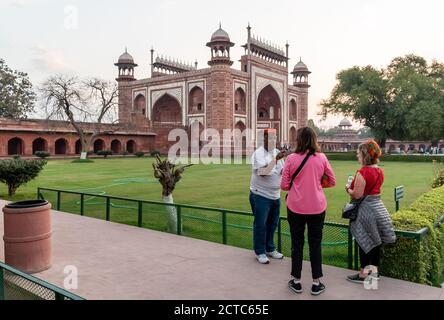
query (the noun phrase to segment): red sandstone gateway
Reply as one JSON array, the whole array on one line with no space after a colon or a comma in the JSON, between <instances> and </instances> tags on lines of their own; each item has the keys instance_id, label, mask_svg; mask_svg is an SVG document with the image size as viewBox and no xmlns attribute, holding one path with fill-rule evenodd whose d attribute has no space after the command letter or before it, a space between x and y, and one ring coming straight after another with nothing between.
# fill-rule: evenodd
<instances>
[{"instance_id":1,"label":"red sandstone gateway","mask_svg":"<svg viewBox=\"0 0 444 320\"><path fill-rule=\"evenodd\" d=\"M51 204L44 200L32 200L30 201L24 201L8 204L3 208L4 218L4 243L5 263L27 273L35 273L43 271L50 268L52 259L51 250Z\"/></svg>"}]
</instances>

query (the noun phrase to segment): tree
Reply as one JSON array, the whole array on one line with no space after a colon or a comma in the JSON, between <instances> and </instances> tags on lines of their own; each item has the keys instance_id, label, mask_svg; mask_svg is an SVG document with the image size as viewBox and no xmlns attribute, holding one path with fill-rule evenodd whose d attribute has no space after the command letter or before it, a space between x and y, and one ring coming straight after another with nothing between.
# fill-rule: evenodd
<instances>
[{"instance_id":1,"label":"tree","mask_svg":"<svg viewBox=\"0 0 444 320\"><path fill-rule=\"evenodd\" d=\"M385 141L389 137L391 128L387 121L387 117L389 106L387 99L388 81L384 78L383 73L370 66L362 67L356 67L341 71L337 76L338 83L335 87L329 99L321 102L323 118L326 118L328 112L341 113L347 116L351 116L362 123L373 131L378 142L384 147Z\"/></svg>"},{"instance_id":2,"label":"tree","mask_svg":"<svg viewBox=\"0 0 444 320\"><path fill-rule=\"evenodd\" d=\"M41 159L33 160L25 160L20 157L12 160L0 160L0 182L5 183L8 187L8 194L11 198L16 192L19 187L36 178L46 164L46 161Z\"/></svg>"},{"instance_id":3,"label":"tree","mask_svg":"<svg viewBox=\"0 0 444 320\"><path fill-rule=\"evenodd\" d=\"M430 66L424 58L413 55L394 58L387 68L378 70L370 66L364 67L354 67L339 72L337 76L338 83L333 90L329 98L321 102L322 110L321 114L326 117L329 112L340 113L353 117L369 128L380 145L385 148L385 141L389 138L401 140L409 139L438 141L444 134L444 65L434 60Z\"/></svg>"},{"instance_id":4,"label":"tree","mask_svg":"<svg viewBox=\"0 0 444 320\"><path fill-rule=\"evenodd\" d=\"M32 84L29 80L27 74L19 71L10 69L6 64L4 60L0 58L0 117L13 118L25 118L27 114L34 110L35 94L32 89Z\"/></svg>"},{"instance_id":5,"label":"tree","mask_svg":"<svg viewBox=\"0 0 444 320\"><path fill-rule=\"evenodd\" d=\"M168 159L162 160L159 155L155 155L156 162L152 164L154 171L154 177L159 180L162 186L162 193L163 201L167 204L173 204L174 202L172 194L174 190L177 183L182 179L182 175L186 168L193 165L178 165L171 163ZM176 233L178 229L177 222L177 211L175 207L171 205L167 205L166 210L168 221L168 232Z\"/></svg>"},{"instance_id":6,"label":"tree","mask_svg":"<svg viewBox=\"0 0 444 320\"><path fill-rule=\"evenodd\" d=\"M308 127L312 128L315 132L318 136L319 135L321 131L319 127L315 126L317 125L315 124L313 119L309 119L308 122Z\"/></svg>"},{"instance_id":7,"label":"tree","mask_svg":"<svg viewBox=\"0 0 444 320\"><path fill-rule=\"evenodd\" d=\"M373 135L370 129L366 127L365 127L358 129L357 133L359 138L365 139L368 138L373 138Z\"/></svg>"},{"instance_id":8,"label":"tree","mask_svg":"<svg viewBox=\"0 0 444 320\"><path fill-rule=\"evenodd\" d=\"M82 153L86 153L90 150L92 143L97 136L104 133L105 127L107 132L120 130L121 126L105 126L107 124L115 122L112 115L112 111L117 107L118 89L114 83L109 82L95 78L80 81L77 77L73 77L62 75L56 75L45 81L41 87L40 91L44 100L44 106L48 119L56 119L68 121L79 135L82 148Z\"/></svg>"}]
</instances>

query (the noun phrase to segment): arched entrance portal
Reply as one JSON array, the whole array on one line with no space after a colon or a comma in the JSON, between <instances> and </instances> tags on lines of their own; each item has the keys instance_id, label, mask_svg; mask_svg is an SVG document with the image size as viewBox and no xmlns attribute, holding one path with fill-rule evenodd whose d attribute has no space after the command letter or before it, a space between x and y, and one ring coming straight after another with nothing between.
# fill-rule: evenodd
<instances>
[{"instance_id":1,"label":"arched entrance portal","mask_svg":"<svg viewBox=\"0 0 444 320\"><path fill-rule=\"evenodd\" d=\"M32 146L32 152L33 156L36 152L40 152L42 151L47 152L48 150L48 145L46 140L42 138L38 138L34 140Z\"/></svg>"},{"instance_id":2,"label":"arched entrance portal","mask_svg":"<svg viewBox=\"0 0 444 320\"><path fill-rule=\"evenodd\" d=\"M24 144L23 140L17 137L16 138L10 139L8 142L8 155L23 155L24 151Z\"/></svg>"},{"instance_id":3,"label":"arched entrance portal","mask_svg":"<svg viewBox=\"0 0 444 320\"><path fill-rule=\"evenodd\" d=\"M55 154L58 155L63 155L67 153L67 142L65 139L61 138L55 142Z\"/></svg>"},{"instance_id":4,"label":"arched entrance portal","mask_svg":"<svg viewBox=\"0 0 444 320\"><path fill-rule=\"evenodd\" d=\"M94 153L96 153L100 151L104 150L105 146L105 144L103 140L102 139L98 139L94 141Z\"/></svg>"},{"instance_id":5,"label":"arched entrance portal","mask_svg":"<svg viewBox=\"0 0 444 320\"><path fill-rule=\"evenodd\" d=\"M179 103L175 98L168 94L164 94L154 105L153 110L153 121L159 123L163 123L178 124L182 123L182 111L181 107Z\"/></svg>"},{"instance_id":6,"label":"arched entrance portal","mask_svg":"<svg viewBox=\"0 0 444 320\"><path fill-rule=\"evenodd\" d=\"M114 154L119 154L121 151L121 143L120 141L116 139L111 142L111 149Z\"/></svg>"},{"instance_id":7,"label":"arched entrance portal","mask_svg":"<svg viewBox=\"0 0 444 320\"><path fill-rule=\"evenodd\" d=\"M282 108L280 99L278 94L274 88L270 84L260 91L257 102L257 118L258 128L272 128L276 129L277 133L277 143L279 146L281 139L281 110Z\"/></svg>"},{"instance_id":8,"label":"arched entrance portal","mask_svg":"<svg viewBox=\"0 0 444 320\"><path fill-rule=\"evenodd\" d=\"M136 152L136 145L134 141L135 140L129 140L126 145L126 149L128 153L132 154Z\"/></svg>"},{"instance_id":9,"label":"arched entrance portal","mask_svg":"<svg viewBox=\"0 0 444 320\"><path fill-rule=\"evenodd\" d=\"M81 142L80 139L76 141L75 146L75 154L81 154L82 148Z\"/></svg>"}]
</instances>

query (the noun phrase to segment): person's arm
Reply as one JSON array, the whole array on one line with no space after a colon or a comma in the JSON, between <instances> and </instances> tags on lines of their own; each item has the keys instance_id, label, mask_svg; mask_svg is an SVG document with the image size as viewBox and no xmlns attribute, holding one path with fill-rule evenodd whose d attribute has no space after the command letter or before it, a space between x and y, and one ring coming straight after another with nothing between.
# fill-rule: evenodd
<instances>
[{"instance_id":1,"label":"person's arm","mask_svg":"<svg viewBox=\"0 0 444 320\"><path fill-rule=\"evenodd\" d=\"M290 184L292 176L291 171L290 173L291 161L286 161L282 172L281 183L281 189L284 191L288 191L290 188Z\"/></svg>"},{"instance_id":2,"label":"person's arm","mask_svg":"<svg viewBox=\"0 0 444 320\"><path fill-rule=\"evenodd\" d=\"M364 195L365 185L366 187L366 182L363 176L358 172L356 175L354 182L354 188L352 189L348 186L346 186L346 190L349 195L354 199L360 199Z\"/></svg>"},{"instance_id":3,"label":"person's arm","mask_svg":"<svg viewBox=\"0 0 444 320\"><path fill-rule=\"evenodd\" d=\"M327 176L328 182L328 186L330 187L334 187L336 184L336 180L334 172L327 158L326 159L326 164L325 168L324 175Z\"/></svg>"},{"instance_id":4,"label":"person's arm","mask_svg":"<svg viewBox=\"0 0 444 320\"><path fill-rule=\"evenodd\" d=\"M267 164L264 158L260 157L259 157L257 152L254 152L252 158L252 168L257 171L259 169L267 166Z\"/></svg>"}]
</instances>

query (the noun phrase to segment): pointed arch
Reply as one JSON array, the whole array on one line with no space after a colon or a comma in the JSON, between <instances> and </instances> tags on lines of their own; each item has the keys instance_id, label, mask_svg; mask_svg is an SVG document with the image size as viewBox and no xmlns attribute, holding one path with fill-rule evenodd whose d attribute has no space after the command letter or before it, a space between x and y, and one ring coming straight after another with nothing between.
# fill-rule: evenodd
<instances>
[{"instance_id":1,"label":"pointed arch","mask_svg":"<svg viewBox=\"0 0 444 320\"><path fill-rule=\"evenodd\" d=\"M121 140L115 139L111 142L111 149L114 154L119 154L121 153L122 145L120 141Z\"/></svg>"},{"instance_id":2,"label":"pointed arch","mask_svg":"<svg viewBox=\"0 0 444 320\"><path fill-rule=\"evenodd\" d=\"M167 93L163 94L156 102L153 107L153 116L152 118L154 122L161 123L182 123L182 109L178 100L174 97Z\"/></svg>"},{"instance_id":3,"label":"pointed arch","mask_svg":"<svg viewBox=\"0 0 444 320\"><path fill-rule=\"evenodd\" d=\"M47 152L48 150L48 144L46 140L40 137L39 137L32 142L32 152L33 156L36 152L42 151Z\"/></svg>"},{"instance_id":4,"label":"pointed arch","mask_svg":"<svg viewBox=\"0 0 444 320\"><path fill-rule=\"evenodd\" d=\"M146 99L144 95L142 94L138 94L134 100L133 107L134 105L134 110L139 113L142 113L144 116L146 113Z\"/></svg>"},{"instance_id":5,"label":"pointed arch","mask_svg":"<svg viewBox=\"0 0 444 320\"><path fill-rule=\"evenodd\" d=\"M298 120L297 111L297 103L295 98L291 98L290 102L289 103L289 117L290 121L296 121Z\"/></svg>"},{"instance_id":6,"label":"pointed arch","mask_svg":"<svg viewBox=\"0 0 444 320\"><path fill-rule=\"evenodd\" d=\"M57 155L64 155L68 153L68 142L66 139L62 138L61 138L55 141L55 148L54 148L56 156Z\"/></svg>"},{"instance_id":7,"label":"pointed arch","mask_svg":"<svg viewBox=\"0 0 444 320\"><path fill-rule=\"evenodd\" d=\"M289 144L291 148L295 148L296 147L297 135L297 131L295 126L291 126L289 132Z\"/></svg>"},{"instance_id":8,"label":"pointed arch","mask_svg":"<svg viewBox=\"0 0 444 320\"><path fill-rule=\"evenodd\" d=\"M263 121L272 120L281 120L281 103L280 98L278 93L273 86L270 84L263 88L260 92L258 96L257 103L257 110L258 120L265 120Z\"/></svg>"},{"instance_id":9,"label":"pointed arch","mask_svg":"<svg viewBox=\"0 0 444 320\"><path fill-rule=\"evenodd\" d=\"M246 94L244 90L240 87L236 89L235 94L234 102L235 104L235 113L240 114L246 114Z\"/></svg>"},{"instance_id":10,"label":"pointed arch","mask_svg":"<svg viewBox=\"0 0 444 320\"><path fill-rule=\"evenodd\" d=\"M203 113L204 111L204 91L200 87L196 85L190 90L188 98L188 113L193 114L199 113Z\"/></svg>"},{"instance_id":11,"label":"pointed arch","mask_svg":"<svg viewBox=\"0 0 444 320\"><path fill-rule=\"evenodd\" d=\"M94 142L93 146L94 152L95 153L96 153L105 149L105 144L104 140L100 139L96 139Z\"/></svg>"},{"instance_id":12,"label":"pointed arch","mask_svg":"<svg viewBox=\"0 0 444 320\"><path fill-rule=\"evenodd\" d=\"M8 141L8 155L23 155L24 153L24 142L21 138L17 137L13 138Z\"/></svg>"}]
</instances>

